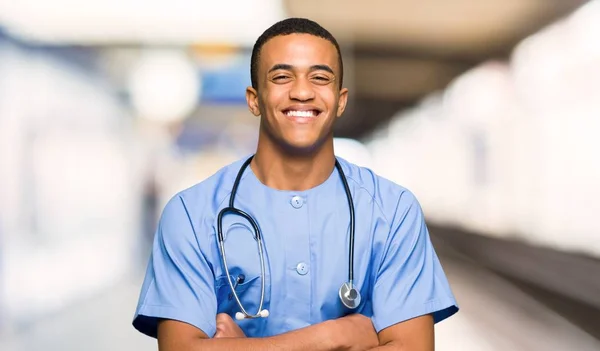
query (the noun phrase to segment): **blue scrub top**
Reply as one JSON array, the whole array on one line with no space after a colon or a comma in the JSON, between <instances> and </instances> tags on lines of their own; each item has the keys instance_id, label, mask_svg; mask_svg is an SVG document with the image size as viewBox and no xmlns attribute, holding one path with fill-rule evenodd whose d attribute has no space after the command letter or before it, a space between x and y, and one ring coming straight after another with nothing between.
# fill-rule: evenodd
<instances>
[{"instance_id":1,"label":"blue scrub top","mask_svg":"<svg viewBox=\"0 0 600 351\"><path fill-rule=\"evenodd\" d=\"M279 191L261 184L249 166L245 171L235 199L235 206L253 216L261 229L265 248L266 278L264 307L270 311L270 317L237 321L247 337L272 336L356 312L371 317L376 331L415 317L432 313L436 323L456 313L458 306L431 242L420 205L410 191L363 168L337 157L348 180L355 207L356 221L354 284L361 291L362 301L357 310L348 310L339 300L338 289L348 278L349 209L343 185L336 168L324 183L305 191ZM224 311L233 317L239 308L230 292L218 247L217 232L217 215L228 203L235 178L244 159L223 168L206 180L175 195L167 204L160 219L133 323L135 328L146 335L156 337L158 319L173 319L193 325L212 337L216 331L215 315ZM242 273L246 280L235 289L248 313L256 313L260 300L261 284L259 255L250 225L242 217L226 215L223 222L227 262L233 282Z\"/></svg>"}]
</instances>

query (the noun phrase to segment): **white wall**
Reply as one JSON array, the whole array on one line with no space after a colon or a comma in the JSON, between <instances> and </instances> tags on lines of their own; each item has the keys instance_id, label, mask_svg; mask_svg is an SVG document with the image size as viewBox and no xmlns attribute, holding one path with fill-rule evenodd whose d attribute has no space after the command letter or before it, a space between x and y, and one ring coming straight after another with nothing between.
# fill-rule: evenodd
<instances>
[{"instance_id":1,"label":"white wall","mask_svg":"<svg viewBox=\"0 0 600 351\"><path fill-rule=\"evenodd\" d=\"M399 113L387 128L374 134L366 142L373 156L376 170L414 191L422 203L428 218L433 222L459 226L486 235L500 237L516 237L524 241L561 250L585 253L600 257L600 161L600 30L600 1L593 1L568 18L523 41L515 50L509 62L486 62L457 78L445 91L429 96L413 109Z\"/></svg>"},{"instance_id":2,"label":"white wall","mask_svg":"<svg viewBox=\"0 0 600 351\"><path fill-rule=\"evenodd\" d=\"M136 164L133 160L131 132L126 123L126 113L101 81L88 72L46 53L22 48L7 42L0 46L0 198L1 267L0 276L2 318L24 322L42 314L52 312L81 297L94 293L98 288L107 286L131 268L132 247L139 231L139 186L136 182Z\"/></svg>"}]
</instances>

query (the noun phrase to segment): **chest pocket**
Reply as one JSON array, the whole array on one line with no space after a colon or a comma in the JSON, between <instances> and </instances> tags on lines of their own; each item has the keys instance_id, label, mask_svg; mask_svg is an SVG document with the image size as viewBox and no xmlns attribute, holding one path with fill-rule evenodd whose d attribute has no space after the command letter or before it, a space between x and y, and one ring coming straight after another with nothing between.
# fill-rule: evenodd
<instances>
[{"instance_id":1,"label":"chest pocket","mask_svg":"<svg viewBox=\"0 0 600 351\"><path fill-rule=\"evenodd\" d=\"M231 281L235 287L235 291L247 312L254 314L260 302L260 294L261 284L259 276L249 279L245 279L242 283L235 285L237 276L231 276ZM215 287L217 299L218 313L225 313L233 315L240 310L228 282L227 277L220 277L215 283Z\"/></svg>"}]
</instances>

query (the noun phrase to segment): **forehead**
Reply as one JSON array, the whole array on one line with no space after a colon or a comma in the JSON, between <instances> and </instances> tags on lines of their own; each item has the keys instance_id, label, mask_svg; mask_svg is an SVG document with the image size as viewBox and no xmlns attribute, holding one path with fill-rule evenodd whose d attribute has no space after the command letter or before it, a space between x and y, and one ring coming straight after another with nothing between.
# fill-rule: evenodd
<instances>
[{"instance_id":1,"label":"forehead","mask_svg":"<svg viewBox=\"0 0 600 351\"><path fill-rule=\"evenodd\" d=\"M276 64L289 64L298 67L309 67L313 65L323 64L328 65L335 71L339 73L338 54L334 45L326 39L308 34L290 34L277 36L267 41L261 49L259 66L265 69L267 69Z\"/></svg>"}]
</instances>

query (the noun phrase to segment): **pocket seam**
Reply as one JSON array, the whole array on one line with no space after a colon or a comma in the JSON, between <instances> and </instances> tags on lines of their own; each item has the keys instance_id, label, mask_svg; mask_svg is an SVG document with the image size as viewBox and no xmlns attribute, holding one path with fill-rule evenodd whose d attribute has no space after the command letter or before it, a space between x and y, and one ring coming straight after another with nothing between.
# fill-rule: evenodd
<instances>
[{"instance_id":1,"label":"pocket seam","mask_svg":"<svg viewBox=\"0 0 600 351\"><path fill-rule=\"evenodd\" d=\"M256 276L249 279L240 284L236 287L236 292L241 292L246 290L252 283L260 278L260 276ZM215 280L215 289L218 290L224 286L229 286L229 284L227 280L227 276L221 276ZM231 275L231 281L235 283L235 277Z\"/></svg>"}]
</instances>

